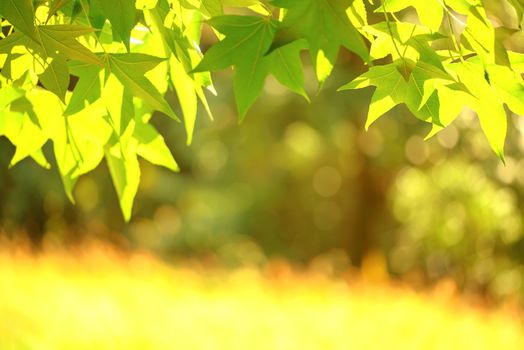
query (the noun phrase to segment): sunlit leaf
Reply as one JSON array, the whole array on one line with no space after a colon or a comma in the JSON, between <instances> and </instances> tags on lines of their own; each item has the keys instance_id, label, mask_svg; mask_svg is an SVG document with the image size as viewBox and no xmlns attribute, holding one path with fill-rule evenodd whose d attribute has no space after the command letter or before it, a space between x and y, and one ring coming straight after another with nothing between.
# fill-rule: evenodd
<instances>
[{"instance_id":1,"label":"sunlit leaf","mask_svg":"<svg viewBox=\"0 0 524 350\"><path fill-rule=\"evenodd\" d=\"M78 177L94 169L106 157L125 219L129 220L140 177L137 156L175 171L178 167L163 137L150 123L154 112L161 112L178 121L170 103L177 94L188 145L194 136L199 100L210 117L212 112L204 91L217 95L210 72L231 68L233 76L233 91L240 121L260 96L266 100L274 94L263 94L266 78L270 74L287 89L309 99L305 85L309 67L301 61L307 53L311 58L313 72L322 88L340 60L355 68L368 70L340 89L375 88L370 100L366 128L397 105L404 104L413 116L432 125L428 138L449 126L465 108L475 111L490 146L502 159L507 129L507 111L524 115L524 56L519 48L524 7L522 0L507 0L504 5L476 0L379 1L351 0L73 0L1 0L0 5L0 135L7 137L16 149L11 166L29 157L46 168L50 164L41 149L49 141L53 144L54 157L68 197L73 201L73 190ZM508 12L508 18L496 18L495 5ZM360 57L344 51L343 46Z\"/></svg>"},{"instance_id":2,"label":"sunlit leaf","mask_svg":"<svg viewBox=\"0 0 524 350\"><path fill-rule=\"evenodd\" d=\"M45 50L49 55L53 55L56 52L60 53L66 58L74 60L78 60L89 63L100 65L103 64L94 53L74 39L81 34L77 31L65 31L48 26L44 26L39 28L38 32Z\"/></svg>"},{"instance_id":3,"label":"sunlit leaf","mask_svg":"<svg viewBox=\"0 0 524 350\"><path fill-rule=\"evenodd\" d=\"M354 52L367 61L369 56L368 50L362 38L349 19L346 11L352 4L352 0L334 0L330 1L322 0L274 0L271 4L288 9L284 17L283 25L292 27L300 33L306 38L309 44L312 58L316 68L318 78L321 82L326 79L326 73L320 74L319 67L319 52L322 52L323 57L333 66L337 58L340 46L344 46Z\"/></svg>"},{"instance_id":4,"label":"sunlit leaf","mask_svg":"<svg viewBox=\"0 0 524 350\"><path fill-rule=\"evenodd\" d=\"M379 66L371 67L369 71L365 73L351 82L341 87L341 90L364 88L373 85L377 87L372 97L368 113L366 124L366 129L375 121L385 113L400 103L404 103L415 116L422 120L434 123L440 124L439 117L439 102L435 91L437 86L454 83L451 77L445 74L445 73L422 62L415 63L411 61L402 61L383 66Z\"/></svg>"},{"instance_id":5,"label":"sunlit leaf","mask_svg":"<svg viewBox=\"0 0 524 350\"><path fill-rule=\"evenodd\" d=\"M104 16L110 21L112 28L117 40L121 40L129 52L130 48L130 43L131 31L135 25L136 21L136 11L135 0L119 0L113 1L97 0L93 0L93 5L98 6Z\"/></svg>"},{"instance_id":6,"label":"sunlit leaf","mask_svg":"<svg viewBox=\"0 0 524 350\"><path fill-rule=\"evenodd\" d=\"M515 73L509 68L505 66L495 65L491 65L487 67L487 72L489 75L489 79L491 84L503 102L507 104L510 109L515 113L524 116L524 82L520 74Z\"/></svg>"},{"instance_id":7,"label":"sunlit leaf","mask_svg":"<svg viewBox=\"0 0 524 350\"><path fill-rule=\"evenodd\" d=\"M226 35L224 39L209 49L205 54L203 59L194 70L196 72L211 70L220 70L236 64L250 64L255 67L270 47L276 28L275 22L258 17L229 15L211 18L208 23L220 32Z\"/></svg>"},{"instance_id":8,"label":"sunlit leaf","mask_svg":"<svg viewBox=\"0 0 524 350\"><path fill-rule=\"evenodd\" d=\"M254 102L262 89L265 79L269 71L269 63L268 58L264 56L271 44L276 30L276 25L274 21L258 17L244 16L219 16L210 20L209 24L222 33L226 35L224 39L207 51L199 65L195 68L194 72L199 72L207 70L219 70L235 65L234 88L235 95L240 121L244 118L247 111Z\"/></svg>"},{"instance_id":9,"label":"sunlit leaf","mask_svg":"<svg viewBox=\"0 0 524 350\"><path fill-rule=\"evenodd\" d=\"M50 91L54 93L64 102L69 83L69 72L67 64L65 60L60 57L56 58L48 65L43 73L39 75L40 80L43 86Z\"/></svg>"},{"instance_id":10,"label":"sunlit leaf","mask_svg":"<svg viewBox=\"0 0 524 350\"><path fill-rule=\"evenodd\" d=\"M110 75L106 81L102 93L102 99L106 107L110 117L113 130L118 136L123 135L126 131L134 117L134 113L133 96L130 92L116 76Z\"/></svg>"},{"instance_id":11,"label":"sunlit leaf","mask_svg":"<svg viewBox=\"0 0 524 350\"><path fill-rule=\"evenodd\" d=\"M434 31L438 31L442 22L444 14L444 3L440 0L411 1L409 0L384 0L382 6L376 11L397 12L409 7L414 7L417 12L421 23Z\"/></svg>"},{"instance_id":12,"label":"sunlit leaf","mask_svg":"<svg viewBox=\"0 0 524 350\"><path fill-rule=\"evenodd\" d=\"M307 48L307 44L303 41L296 41L289 44L282 46L271 52L269 56L271 61L270 66L270 71L278 81L291 90L303 96L306 100L310 100L304 89L304 80L302 64L300 56L301 51Z\"/></svg>"},{"instance_id":13,"label":"sunlit leaf","mask_svg":"<svg viewBox=\"0 0 524 350\"><path fill-rule=\"evenodd\" d=\"M137 154L153 164L165 167L173 171L179 171L179 168L163 138L154 127L148 124L141 123L137 123L134 132L134 137L138 140Z\"/></svg>"},{"instance_id":14,"label":"sunlit leaf","mask_svg":"<svg viewBox=\"0 0 524 350\"><path fill-rule=\"evenodd\" d=\"M101 95L101 82L100 75L101 67L93 65L84 64L83 66L73 67L71 73L78 77L78 82L75 87L66 109L64 112L64 116L74 114L86 107L86 103L94 103Z\"/></svg>"},{"instance_id":15,"label":"sunlit leaf","mask_svg":"<svg viewBox=\"0 0 524 350\"><path fill-rule=\"evenodd\" d=\"M47 20L48 20L54 15L64 6L72 0L53 0L50 5Z\"/></svg>"},{"instance_id":16,"label":"sunlit leaf","mask_svg":"<svg viewBox=\"0 0 524 350\"><path fill-rule=\"evenodd\" d=\"M170 60L170 68L171 80L174 86L182 109L184 122L187 138L187 144L191 144L193 135L197 112L197 100L196 83L185 71L181 63L173 56Z\"/></svg>"},{"instance_id":17,"label":"sunlit leaf","mask_svg":"<svg viewBox=\"0 0 524 350\"><path fill-rule=\"evenodd\" d=\"M31 0L2 0L0 3L0 15L5 18L17 29L24 34L32 38L35 38L35 33L34 14L33 5Z\"/></svg>"},{"instance_id":18,"label":"sunlit leaf","mask_svg":"<svg viewBox=\"0 0 524 350\"><path fill-rule=\"evenodd\" d=\"M168 104L156 89L143 74L154 67L161 61L156 57L150 56L149 60L145 60L145 55L131 54L125 54L121 55L114 55L110 56L109 60L111 71L120 81L129 92L135 96L140 98L152 108L165 114L179 122L179 119Z\"/></svg>"},{"instance_id":19,"label":"sunlit leaf","mask_svg":"<svg viewBox=\"0 0 524 350\"><path fill-rule=\"evenodd\" d=\"M140 170L138 160L136 154L132 148L137 146L129 145L125 150L119 142L106 150L105 157L119 200L120 206L125 220L128 221L131 217L134 199L137 192L140 178Z\"/></svg>"}]
</instances>

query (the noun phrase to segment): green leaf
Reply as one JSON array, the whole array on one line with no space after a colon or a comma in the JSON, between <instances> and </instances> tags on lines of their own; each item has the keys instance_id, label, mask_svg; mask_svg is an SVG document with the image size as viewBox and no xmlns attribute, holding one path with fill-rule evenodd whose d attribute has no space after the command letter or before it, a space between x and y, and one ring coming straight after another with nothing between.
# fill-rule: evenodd
<instances>
[{"instance_id":1,"label":"green leaf","mask_svg":"<svg viewBox=\"0 0 524 350\"><path fill-rule=\"evenodd\" d=\"M211 120L213 120L213 115L204 92L204 88L206 89L216 96L217 94L215 89L213 83L210 72L190 73L195 83L195 91L206 112ZM191 51L190 54L191 59L194 63L200 61L202 56L201 53L195 51ZM185 66L186 72L189 70Z\"/></svg>"},{"instance_id":2,"label":"green leaf","mask_svg":"<svg viewBox=\"0 0 524 350\"><path fill-rule=\"evenodd\" d=\"M126 71L130 74L135 75L143 75L149 71L153 69L161 63L167 60L164 58L149 55L140 53L127 53L123 54L110 54L110 60L118 63L118 67Z\"/></svg>"},{"instance_id":3,"label":"green leaf","mask_svg":"<svg viewBox=\"0 0 524 350\"><path fill-rule=\"evenodd\" d=\"M8 87L0 89L0 114L3 116L0 119L0 136L6 136L12 144L16 146L16 151L10 162L9 167L13 167L22 160L30 156L39 150L45 143L48 139L38 120L33 114L31 102L21 95L21 91ZM6 108L8 104L12 104L10 109Z\"/></svg>"},{"instance_id":4,"label":"green leaf","mask_svg":"<svg viewBox=\"0 0 524 350\"><path fill-rule=\"evenodd\" d=\"M179 168L164 140L164 139L153 126L143 123L137 123L134 132L134 137L138 140L137 154L151 163L156 165L165 167L173 171L178 172Z\"/></svg>"},{"instance_id":5,"label":"green leaf","mask_svg":"<svg viewBox=\"0 0 524 350\"><path fill-rule=\"evenodd\" d=\"M422 61L418 61L412 71L409 83L410 89L407 96L410 96L411 101L405 101L408 108L420 119L430 121L434 124L441 124L439 117L439 100L435 92L439 86L454 84L455 82L453 78L442 70ZM417 111L414 110L416 105Z\"/></svg>"},{"instance_id":6,"label":"green leaf","mask_svg":"<svg viewBox=\"0 0 524 350\"><path fill-rule=\"evenodd\" d=\"M202 0L201 7L201 8L206 15L212 17L223 15L223 9L222 4L220 0Z\"/></svg>"},{"instance_id":7,"label":"green leaf","mask_svg":"<svg viewBox=\"0 0 524 350\"><path fill-rule=\"evenodd\" d=\"M44 154L42 150L40 149L30 155L33 160L40 166L43 168L48 169L52 168L51 167L51 165Z\"/></svg>"},{"instance_id":8,"label":"green leaf","mask_svg":"<svg viewBox=\"0 0 524 350\"><path fill-rule=\"evenodd\" d=\"M272 43L266 55L271 54L276 49L296 41L301 39L301 35L297 31L292 28L279 26L275 34ZM307 41L306 46L307 48Z\"/></svg>"},{"instance_id":9,"label":"green leaf","mask_svg":"<svg viewBox=\"0 0 524 350\"><path fill-rule=\"evenodd\" d=\"M507 130L507 117L498 94L486 80L483 66L476 58L471 61L449 65L448 68L454 70L458 77L461 83L463 83L471 94L476 98L470 107L476 111L483 131L486 136L491 147L496 154L504 161L504 147Z\"/></svg>"},{"instance_id":10,"label":"green leaf","mask_svg":"<svg viewBox=\"0 0 524 350\"><path fill-rule=\"evenodd\" d=\"M69 39L90 34L96 31L93 28L81 25L64 25L52 25L38 26L38 31L43 29L49 33L53 33L53 36L59 39L69 40Z\"/></svg>"},{"instance_id":11,"label":"green leaf","mask_svg":"<svg viewBox=\"0 0 524 350\"><path fill-rule=\"evenodd\" d=\"M56 26L40 26L38 32L41 39L42 45L49 56L54 56L56 52L71 60L77 60L97 65L102 65L102 63L97 56L84 46L79 43L74 39L78 36L81 35L79 30L64 30L56 28Z\"/></svg>"},{"instance_id":12,"label":"green leaf","mask_svg":"<svg viewBox=\"0 0 524 350\"><path fill-rule=\"evenodd\" d=\"M31 39L22 33L15 32L0 41L0 53L10 53L14 47L19 46L26 47L30 47L34 44Z\"/></svg>"},{"instance_id":13,"label":"green leaf","mask_svg":"<svg viewBox=\"0 0 524 350\"><path fill-rule=\"evenodd\" d=\"M291 90L302 96L309 101L309 98L304 89L304 80L302 64L300 56L301 51L307 48L307 43L303 40L299 40L280 47L273 51L268 56L271 61L270 71L280 83L287 87Z\"/></svg>"},{"instance_id":14,"label":"green leaf","mask_svg":"<svg viewBox=\"0 0 524 350\"><path fill-rule=\"evenodd\" d=\"M351 5L346 11L347 14L352 24L357 28L361 28L368 25L368 17L366 8L364 0L353 0Z\"/></svg>"},{"instance_id":15,"label":"green leaf","mask_svg":"<svg viewBox=\"0 0 524 350\"><path fill-rule=\"evenodd\" d=\"M12 85L6 85L8 86L3 86L0 90L0 111L11 103L24 95L24 91Z\"/></svg>"},{"instance_id":16,"label":"green leaf","mask_svg":"<svg viewBox=\"0 0 524 350\"><path fill-rule=\"evenodd\" d=\"M368 71L342 87L338 90L357 89L364 88L375 84L377 88L372 96L365 127L368 129L371 124L392 108L405 100L406 92L408 88L405 79L401 74L396 63L383 66L377 66L371 67Z\"/></svg>"},{"instance_id":17,"label":"green leaf","mask_svg":"<svg viewBox=\"0 0 524 350\"><path fill-rule=\"evenodd\" d=\"M413 7L417 12L421 24L425 25L435 32L439 31L443 18L443 4L441 0L426 0L422 1L402 0L384 0L383 5L378 8L376 12L398 12L408 7Z\"/></svg>"},{"instance_id":18,"label":"green leaf","mask_svg":"<svg viewBox=\"0 0 524 350\"><path fill-rule=\"evenodd\" d=\"M73 189L78 177L94 169L103 158L104 152L103 147L108 141L111 134L111 128L103 117L107 113L102 103L96 103L69 117L63 117L62 105L58 97L51 92L37 88L28 91L27 98L31 103L34 115L44 134L53 141L54 152L57 165L64 184L64 188L69 199L74 203Z\"/></svg>"},{"instance_id":19,"label":"green leaf","mask_svg":"<svg viewBox=\"0 0 524 350\"><path fill-rule=\"evenodd\" d=\"M84 64L82 67L73 67L71 73L77 76L79 79L74 89L66 109L64 112L64 116L68 116L77 113L86 107L86 102L91 104L101 97L101 81L100 77L101 67L93 65Z\"/></svg>"},{"instance_id":20,"label":"green leaf","mask_svg":"<svg viewBox=\"0 0 524 350\"><path fill-rule=\"evenodd\" d=\"M449 85L441 85L437 87L439 100L439 117L440 125L434 124L432 129L426 137L426 140L435 135L453 122L460 114L464 109L467 106L471 108L476 105L476 98L464 91L462 86L459 84L451 84Z\"/></svg>"},{"instance_id":21,"label":"green leaf","mask_svg":"<svg viewBox=\"0 0 524 350\"><path fill-rule=\"evenodd\" d=\"M202 60L194 70L194 72L211 71L220 70L236 64L250 65L254 68L269 48L272 42L276 27L276 22L259 17L245 16L230 15L215 17L209 20L208 24L212 26L226 36L223 40L211 47L205 54Z\"/></svg>"},{"instance_id":22,"label":"green leaf","mask_svg":"<svg viewBox=\"0 0 524 350\"><path fill-rule=\"evenodd\" d=\"M524 74L524 53L520 53L508 51L508 56L513 70L519 73Z\"/></svg>"},{"instance_id":23,"label":"green leaf","mask_svg":"<svg viewBox=\"0 0 524 350\"><path fill-rule=\"evenodd\" d=\"M246 7L258 4L261 1L257 0L221 0L224 6L239 7Z\"/></svg>"},{"instance_id":24,"label":"green leaf","mask_svg":"<svg viewBox=\"0 0 524 350\"><path fill-rule=\"evenodd\" d=\"M466 15L470 12L474 2L471 3L467 0L446 0L446 5L450 7L455 11L461 14Z\"/></svg>"},{"instance_id":25,"label":"green leaf","mask_svg":"<svg viewBox=\"0 0 524 350\"><path fill-rule=\"evenodd\" d=\"M433 40L435 38L427 35L422 34L420 35L414 35L405 43L415 50L414 58L407 54L407 49L405 57L425 62L436 68L440 69L441 71L445 72L445 69L442 63L443 58L437 54L434 48L431 47L431 43Z\"/></svg>"},{"instance_id":26,"label":"green leaf","mask_svg":"<svg viewBox=\"0 0 524 350\"><path fill-rule=\"evenodd\" d=\"M113 32L116 39L122 41L126 47L128 52L130 50L130 43L131 31L134 27L136 23L136 11L135 0L117 0L113 1L101 0L93 0L94 6L98 6L104 16L108 19L112 26Z\"/></svg>"},{"instance_id":27,"label":"green leaf","mask_svg":"<svg viewBox=\"0 0 524 350\"><path fill-rule=\"evenodd\" d=\"M426 27L410 23L402 22L396 22L387 24L387 22L380 22L376 24L363 27L363 31L377 38L371 42L370 54L373 59L379 59L391 55L394 60L402 58L405 58L417 61L424 56L437 56L432 48L427 49L424 44L420 45L420 40L426 44L438 38L430 36L431 31ZM399 48L400 53L396 51ZM438 56L436 60L440 61Z\"/></svg>"},{"instance_id":28,"label":"green leaf","mask_svg":"<svg viewBox=\"0 0 524 350\"><path fill-rule=\"evenodd\" d=\"M133 146L129 146L125 148L119 143L117 143L107 149L105 153L105 157L107 162L111 177L119 199L119 203L125 220L130 221L133 206L133 202L137 192L140 179L140 169L136 153Z\"/></svg>"},{"instance_id":29,"label":"green leaf","mask_svg":"<svg viewBox=\"0 0 524 350\"><path fill-rule=\"evenodd\" d=\"M171 81L175 89L183 112L184 122L187 138L187 145L191 144L193 135L197 112L197 94L196 90L197 86L195 82L186 72L183 66L175 57L171 57L170 62L170 67Z\"/></svg>"},{"instance_id":30,"label":"green leaf","mask_svg":"<svg viewBox=\"0 0 524 350\"><path fill-rule=\"evenodd\" d=\"M517 14L517 22L520 24L522 20L524 12L524 1L522 0L509 0L509 1L513 7L514 7Z\"/></svg>"},{"instance_id":31,"label":"green leaf","mask_svg":"<svg viewBox=\"0 0 524 350\"><path fill-rule=\"evenodd\" d=\"M158 7L145 11L149 15L151 19L151 25L153 33L157 33L161 37L163 42L171 51L174 54L181 60L183 59L179 53L179 49L176 44L177 42L174 31L164 26L164 20L168 13L169 9L158 6ZM187 56L183 50L181 54L187 57L186 61L190 62L189 56Z\"/></svg>"},{"instance_id":32,"label":"green leaf","mask_svg":"<svg viewBox=\"0 0 524 350\"><path fill-rule=\"evenodd\" d=\"M19 133L10 137L10 139L16 146L16 150L14 155L10 162L10 167L14 166L22 160L37 152L44 145L48 138L41 128L29 115L25 115Z\"/></svg>"},{"instance_id":33,"label":"green leaf","mask_svg":"<svg viewBox=\"0 0 524 350\"><path fill-rule=\"evenodd\" d=\"M276 0L271 2L272 5L288 9L283 20L283 25L296 29L302 36L306 38L309 44L318 80L323 82L331 70L337 59L340 46L344 46L357 54L367 62L369 58L368 50L362 38L350 21L346 12L353 2L352 0ZM329 61L329 65L322 61Z\"/></svg>"},{"instance_id":34,"label":"green leaf","mask_svg":"<svg viewBox=\"0 0 524 350\"><path fill-rule=\"evenodd\" d=\"M183 23L180 29L177 25L173 25L168 28L164 22L169 21L171 14L168 4L164 1L159 3L159 6L146 12L151 19L151 24L152 32L161 38L162 41L183 65L186 71L190 71L193 67L192 54L196 53L197 45L200 40L200 36L202 24L202 19L198 15L199 12L195 12L190 21L187 27L183 31L184 25ZM181 12L179 17L183 17Z\"/></svg>"},{"instance_id":35,"label":"green leaf","mask_svg":"<svg viewBox=\"0 0 524 350\"><path fill-rule=\"evenodd\" d=\"M17 144L17 140L19 137L21 128L26 117L23 113L15 112L8 110L2 110L2 114L3 118L0 118L0 136L5 136L15 145Z\"/></svg>"},{"instance_id":36,"label":"green leaf","mask_svg":"<svg viewBox=\"0 0 524 350\"><path fill-rule=\"evenodd\" d=\"M34 67L34 59L32 55L25 53L27 54L11 54L7 56L5 63L2 68L1 73L4 77L14 80L18 80L22 81L28 77L28 71Z\"/></svg>"},{"instance_id":37,"label":"green leaf","mask_svg":"<svg viewBox=\"0 0 524 350\"><path fill-rule=\"evenodd\" d=\"M486 67L491 85L495 90L503 102L507 104L509 108L515 113L524 116L524 83L521 76L505 66L495 65L490 65Z\"/></svg>"},{"instance_id":38,"label":"green leaf","mask_svg":"<svg viewBox=\"0 0 524 350\"><path fill-rule=\"evenodd\" d=\"M249 108L254 102L262 89L265 79L269 71L269 59L264 55L270 47L276 30L276 22L265 18L246 16L221 16L210 19L209 24L225 35L224 39L207 51L199 65L195 68L194 72L223 69L231 65L235 65L234 86L234 92L240 120L244 118Z\"/></svg>"},{"instance_id":39,"label":"green leaf","mask_svg":"<svg viewBox=\"0 0 524 350\"><path fill-rule=\"evenodd\" d=\"M270 68L269 61L266 57L258 57L257 59L251 62L240 62L234 67L236 68L233 82L235 98L239 115L239 120L242 121L251 105L255 102L261 91Z\"/></svg>"},{"instance_id":40,"label":"green leaf","mask_svg":"<svg viewBox=\"0 0 524 350\"><path fill-rule=\"evenodd\" d=\"M462 33L462 37L471 48L478 54L485 64L489 64L497 62L500 58L495 54L501 50L496 50L496 33L494 27L492 26L487 18L484 10L477 7L472 7L467 18L467 25L465 29Z\"/></svg>"},{"instance_id":41,"label":"green leaf","mask_svg":"<svg viewBox=\"0 0 524 350\"><path fill-rule=\"evenodd\" d=\"M402 60L383 66L373 66L365 73L340 88L342 90L363 88L373 85L377 87L372 97L366 123L366 130L375 121L392 108L403 102L418 119L440 125L439 114L439 101L436 91L437 87L454 83L454 81L448 74L421 61L415 63L409 60Z\"/></svg>"},{"instance_id":42,"label":"green leaf","mask_svg":"<svg viewBox=\"0 0 524 350\"><path fill-rule=\"evenodd\" d=\"M9 34L0 35L0 135L7 137L17 149L10 166L30 157L45 168L50 166L41 149L49 141L53 143L54 157L68 197L73 200L74 186L80 176L92 170L106 157L125 219L129 220L140 177L138 155L152 163L175 171L179 169L162 135L149 123L155 110L178 119L164 96L170 87L178 95L188 144L194 135L199 99L211 117L204 88L215 94L210 71L232 68L235 99L241 121L261 93L268 74L272 74L280 84L308 99L304 86L304 71L301 56L303 50L310 50L314 72L321 85L333 71L341 45L358 54L369 64L368 71L342 88L349 89L374 86L365 128L398 104L404 104L416 118L432 124L430 137L451 124L466 106L475 111L491 148L502 158L507 128L506 105L513 113L524 114L524 54L511 51L518 50L519 30L507 26L521 27L524 0L506 0L510 12L515 8L518 19L503 19L504 27L488 18L492 6L480 0L434 0L420 1L394 0L265 0L0 0L0 18ZM220 40L213 45L201 31L205 18ZM419 18L412 19L407 11L397 17L390 14L413 7ZM448 6L453 29L441 24ZM387 22L382 14L371 14L372 9L391 11ZM72 93L67 92L70 75L76 84ZM207 51L202 55L199 44L202 38ZM448 36L453 30L459 39L456 43ZM386 59L372 64L371 59Z\"/></svg>"},{"instance_id":43,"label":"green leaf","mask_svg":"<svg viewBox=\"0 0 524 350\"><path fill-rule=\"evenodd\" d=\"M5 18L18 30L31 38L35 38L34 12L32 2L31 0L2 0L0 3L0 16Z\"/></svg>"},{"instance_id":44,"label":"green leaf","mask_svg":"<svg viewBox=\"0 0 524 350\"><path fill-rule=\"evenodd\" d=\"M51 4L49 10L47 18L47 21L54 15L64 6L68 4L71 0L53 0Z\"/></svg>"},{"instance_id":45,"label":"green leaf","mask_svg":"<svg viewBox=\"0 0 524 350\"><path fill-rule=\"evenodd\" d=\"M109 62L111 71L120 81L125 88L134 96L142 99L148 105L152 108L165 114L175 120L180 121L169 105L147 78L144 77L144 73L163 61L157 57L149 56L141 54L122 54L120 55L109 55Z\"/></svg>"},{"instance_id":46,"label":"green leaf","mask_svg":"<svg viewBox=\"0 0 524 350\"><path fill-rule=\"evenodd\" d=\"M503 162L504 160L504 148L507 131L507 117L504 108L499 104L492 103L493 101L482 99L478 99L477 104L473 107L477 113L482 129L491 147Z\"/></svg>"},{"instance_id":47,"label":"green leaf","mask_svg":"<svg viewBox=\"0 0 524 350\"><path fill-rule=\"evenodd\" d=\"M65 97L69 84L69 71L67 66L67 62L61 57L57 57L48 65L43 73L39 75L40 81L45 88L54 93L65 103Z\"/></svg>"},{"instance_id":48,"label":"green leaf","mask_svg":"<svg viewBox=\"0 0 524 350\"><path fill-rule=\"evenodd\" d=\"M127 88L114 75L110 75L106 81L102 93L102 99L110 116L113 129L117 136L120 137L125 134L127 130L135 116L134 113L133 96Z\"/></svg>"},{"instance_id":49,"label":"green leaf","mask_svg":"<svg viewBox=\"0 0 524 350\"><path fill-rule=\"evenodd\" d=\"M152 9L156 7L158 2L158 0L136 0L136 8L139 9Z\"/></svg>"}]
</instances>

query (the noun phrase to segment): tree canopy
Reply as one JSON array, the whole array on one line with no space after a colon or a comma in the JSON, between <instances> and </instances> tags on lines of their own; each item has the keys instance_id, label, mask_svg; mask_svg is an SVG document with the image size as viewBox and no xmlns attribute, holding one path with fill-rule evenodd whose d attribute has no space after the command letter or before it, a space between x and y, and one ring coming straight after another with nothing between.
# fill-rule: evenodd
<instances>
[{"instance_id":1,"label":"tree canopy","mask_svg":"<svg viewBox=\"0 0 524 350\"><path fill-rule=\"evenodd\" d=\"M10 166L30 157L43 167L51 166L41 147L52 141L55 161L68 197L74 202L73 189L79 177L93 170L105 159L116 190L124 217L129 220L140 179L139 157L177 172L178 166L161 134L150 122L153 113L158 112L183 124L190 145L199 108L212 118L212 112L207 101L209 94L216 94L210 72L233 68L233 87L239 119L243 120L263 88L267 76L272 75L283 86L309 100L304 84L303 52L308 52L320 87L331 75L342 46L359 57L368 71L339 88L345 90L375 87L369 106L366 128L397 105L404 104L416 118L433 125L427 139L449 126L465 107L475 111L491 148L503 161L508 112L524 116L524 57L522 41L524 0L500 1L513 16L503 23L492 20L486 0L434 0L418 1L396 0L133 0L2 0L0 4L0 134L17 147ZM178 115L164 96L170 91L176 92L182 114ZM205 32L216 35L216 40L204 50L201 40Z\"/></svg>"}]
</instances>

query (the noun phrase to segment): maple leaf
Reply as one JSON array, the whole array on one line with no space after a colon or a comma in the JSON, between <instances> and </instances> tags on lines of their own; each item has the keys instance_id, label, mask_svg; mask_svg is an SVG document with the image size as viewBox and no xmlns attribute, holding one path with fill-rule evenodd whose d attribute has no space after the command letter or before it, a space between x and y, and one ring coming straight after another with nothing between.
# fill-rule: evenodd
<instances>
[{"instance_id":1,"label":"maple leaf","mask_svg":"<svg viewBox=\"0 0 524 350\"><path fill-rule=\"evenodd\" d=\"M426 0L422 1L402 0L384 0L382 5L375 12L398 12L408 7L414 7L419 17L420 22L436 32L439 30L444 16L444 8L441 0Z\"/></svg>"},{"instance_id":2,"label":"maple leaf","mask_svg":"<svg viewBox=\"0 0 524 350\"><path fill-rule=\"evenodd\" d=\"M202 60L192 72L198 72L223 69L235 65L234 90L240 119L243 119L249 107L254 103L262 88L266 77L269 72L269 61L265 55L272 43L277 25L276 21L260 17L227 15L213 18L207 22L226 37L206 52Z\"/></svg>"},{"instance_id":3,"label":"maple leaf","mask_svg":"<svg viewBox=\"0 0 524 350\"><path fill-rule=\"evenodd\" d=\"M436 86L450 84L455 81L447 74L421 61L416 63L406 59L396 61L387 65L371 67L368 71L339 89L343 90L364 88L370 86L376 86L376 90L372 96L366 123L366 129L375 121L398 104L404 103L408 108L418 119L440 125L439 116L439 101L436 92Z\"/></svg>"},{"instance_id":4,"label":"maple leaf","mask_svg":"<svg viewBox=\"0 0 524 350\"><path fill-rule=\"evenodd\" d=\"M108 19L112 26L113 34L116 39L122 41L126 47L128 52L130 49L130 43L131 31L135 25L136 21L136 15L135 0L116 0L112 1L102 0L92 0L93 4L99 8L102 15Z\"/></svg>"},{"instance_id":5,"label":"maple leaf","mask_svg":"<svg viewBox=\"0 0 524 350\"><path fill-rule=\"evenodd\" d=\"M367 62L369 59L369 53L363 39L351 22L347 15L346 11L352 4L353 0L274 0L270 4L287 9L286 15L283 20L283 25L291 27L302 35L308 41L317 76L320 82L323 82L331 72L332 68L336 61L340 46L344 46L357 54Z\"/></svg>"},{"instance_id":6,"label":"maple leaf","mask_svg":"<svg viewBox=\"0 0 524 350\"><path fill-rule=\"evenodd\" d=\"M125 88L128 91L134 96L141 98L144 102L152 108L165 114L175 120L180 121L172 109L155 87L144 75L148 71L152 69L165 59L148 55L135 53L128 53L126 54L113 54L108 56L109 64L112 74L114 74Z\"/></svg>"}]
</instances>

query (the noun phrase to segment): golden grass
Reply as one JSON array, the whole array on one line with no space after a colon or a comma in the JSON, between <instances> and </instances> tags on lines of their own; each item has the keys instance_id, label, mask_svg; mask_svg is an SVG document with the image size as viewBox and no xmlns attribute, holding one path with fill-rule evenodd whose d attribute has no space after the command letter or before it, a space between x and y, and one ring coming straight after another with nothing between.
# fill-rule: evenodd
<instances>
[{"instance_id":1,"label":"golden grass","mask_svg":"<svg viewBox=\"0 0 524 350\"><path fill-rule=\"evenodd\" d=\"M90 249L70 255L58 253L48 254L36 258L10 251L0 252L0 349L265 349L481 349L524 349L524 332L519 317L499 310L478 310L455 298L440 298L432 294L423 295L404 289L389 286L371 287L367 284L326 278L316 274L280 273L272 277L253 269L226 271L170 267L144 255L125 256L102 249Z\"/></svg>"}]
</instances>

